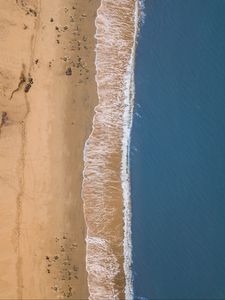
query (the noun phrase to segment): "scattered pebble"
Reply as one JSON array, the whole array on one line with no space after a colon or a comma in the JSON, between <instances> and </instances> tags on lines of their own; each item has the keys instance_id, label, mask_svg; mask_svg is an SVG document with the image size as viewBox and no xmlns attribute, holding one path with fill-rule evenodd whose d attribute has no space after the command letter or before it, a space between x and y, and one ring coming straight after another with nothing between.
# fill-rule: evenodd
<instances>
[{"instance_id":1,"label":"scattered pebble","mask_svg":"<svg viewBox=\"0 0 225 300\"><path fill-rule=\"evenodd\" d=\"M68 67L66 70L65 74L68 76L71 76L72 75L72 71L71 67Z\"/></svg>"},{"instance_id":2,"label":"scattered pebble","mask_svg":"<svg viewBox=\"0 0 225 300\"><path fill-rule=\"evenodd\" d=\"M27 83L25 86L24 91L26 93L28 93L31 87L31 83Z\"/></svg>"},{"instance_id":3,"label":"scattered pebble","mask_svg":"<svg viewBox=\"0 0 225 300\"><path fill-rule=\"evenodd\" d=\"M37 13L34 9L30 8L29 11L26 12L27 16L29 14L31 14L36 17L37 15Z\"/></svg>"},{"instance_id":4,"label":"scattered pebble","mask_svg":"<svg viewBox=\"0 0 225 300\"><path fill-rule=\"evenodd\" d=\"M33 78L31 77L29 77L28 80L30 84L33 84Z\"/></svg>"}]
</instances>

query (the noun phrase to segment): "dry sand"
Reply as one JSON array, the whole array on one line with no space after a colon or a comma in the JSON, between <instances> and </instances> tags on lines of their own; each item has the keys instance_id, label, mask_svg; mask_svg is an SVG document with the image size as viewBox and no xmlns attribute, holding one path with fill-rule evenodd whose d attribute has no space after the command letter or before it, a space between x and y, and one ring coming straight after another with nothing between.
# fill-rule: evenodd
<instances>
[{"instance_id":1,"label":"dry sand","mask_svg":"<svg viewBox=\"0 0 225 300\"><path fill-rule=\"evenodd\" d=\"M52 299L61 298L86 299L88 295L85 261L85 229L81 196L81 188L83 164L83 151L84 143L90 132L93 118L93 109L97 102L94 63L95 55L94 51L95 43L94 39L96 11L100 0L0 0L0 174L0 299Z\"/></svg>"}]
</instances>

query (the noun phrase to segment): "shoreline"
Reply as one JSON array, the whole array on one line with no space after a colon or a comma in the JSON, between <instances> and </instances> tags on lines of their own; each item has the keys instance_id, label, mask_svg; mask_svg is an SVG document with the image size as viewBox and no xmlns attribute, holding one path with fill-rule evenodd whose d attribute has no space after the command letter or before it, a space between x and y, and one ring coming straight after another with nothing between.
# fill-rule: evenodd
<instances>
[{"instance_id":1,"label":"shoreline","mask_svg":"<svg viewBox=\"0 0 225 300\"><path fill-rule=\"evenodd\" d=\"M87 230L87 265L90 299L98 299L101 295L104 299L113 298L125 298L129 299L133 296L131 266L132 262L131 245L131 207L129 175L129 160L128 162L130 133L132 122L132 113L134 97L134 84L133 80L136 42L139 21L140 1L123 1L119 7L109 1L103 1L98 10L96 21L96 78L99 102L95 108L92 131L85 144L84 155L85 168L83 174L84 178L82 192ZM126 47L121 51L126 51L129 61L122 56L115 62L114 52L120 54L119 46L125 43ZM129 22L121 29L122 21L118 13L121 8L121 13L133 20ZM117 32L121 31L118 43L113 39L113 34L110 30ZM110 29L104 20L110 20ZM132 35L129 25L135 28ZM113 84L114 90L111 90L111 85L109 78ZM109 66L115 63L114 70ZM113 96L107 94L107 88ZM107 101L107 97L114 102ZM112 52L112 61L109 57ZM107 49L109 44L111 50ZM115 76L119 78L117 82ZM122 65L120 70L119 63ZM105 68L108 64L109 68Z\"/></svg>"},{"instance_id":2,"label":"shoreline","mask_svg":"<svg viewBox=\"0 0 225 300\"><path fill-rule=\"evenodd\" d=\"M135 95L135 84L134 80L135 64L135 57L137 40L139 28L139 14L141 9L139 0L135 1L134 14L134 27L133 44L130 61L128 65L127 74L125 74L124 79L125 104L123 126L122 151L121 174L121 178L123 193L124 211L123 209L124 217L124 261L125 283L125 299L133 299L133 286L132 263L132 227L131 223L132 215L131 188L130 190L130 145L132 124L133 118L133 114Z\"/></svg>"},{"instance_id":3,"label":"shoreline","mask_svg":"<svg viewBox=\"0 0 225 300\"><path fill-rule=\"evenodd\" d=\"M88 298L88 292L85 259L85 238L86 232L83 214L83 204L80 196L81 191L83 164L83 150L84 144L91 130L92 120L97 99L95 77L94 51L95 43L95 29L94 22L99 1L85 3L81 0L43 0L18 0L17 2L1 4L1 37L4 42L0 47L2 58L0 65L1 84L0 88L1 132L0 138L1 198L1 247L0 298L29 299Z\"/></svg>"}]
</instances>

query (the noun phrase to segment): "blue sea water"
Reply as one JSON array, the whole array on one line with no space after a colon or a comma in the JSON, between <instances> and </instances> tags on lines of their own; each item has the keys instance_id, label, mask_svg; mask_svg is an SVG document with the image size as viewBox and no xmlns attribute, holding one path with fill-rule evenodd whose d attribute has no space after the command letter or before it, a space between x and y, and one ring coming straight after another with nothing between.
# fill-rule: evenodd
<instances>
[{"instance_id":1,"label":"blue sea water","mask_svg":"<svg viewBox=\"0 0 225 300\"><path fill-rule=\"evenodd\" d=\"M145 0L145 8L146 18L140 34L136 60L136 95L131 147L131 187L132 199L133 269L135 298L160 299L225 299L225 0Z\"/></svg>"}]
</instances>

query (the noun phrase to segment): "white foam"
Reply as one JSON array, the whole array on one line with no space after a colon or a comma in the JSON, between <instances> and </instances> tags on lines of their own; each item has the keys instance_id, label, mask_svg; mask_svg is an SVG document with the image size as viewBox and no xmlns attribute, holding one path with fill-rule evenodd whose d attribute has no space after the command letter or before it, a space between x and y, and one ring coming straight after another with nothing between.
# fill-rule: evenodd
<instances>
[{"instance_id":1,"label":"white foam","mask_svg":"<svg viewBox=\"0 0 225 300\"><path fill-rule=\"evenodd\" d=\"M126 281L125 290L125 295L126 299L133 299L133 293L132 264L132 243L131 220L132 216L131 207L130 180L130 141L132 124L133 114L133 110L135 93L134 76L135 59L136 41L138 32L139 20L138 13L139 15L139 8L140 2L136 1L135 3L134 18L134 24L135 28L133 46L130 61L124 79L124 94L125 106L123 120L123 137L121 175L122 186L123 190L124 210L124 268Z\"/></svg>"},{"instance_id":2,"label":"white foam","mask_svg":"<svg viewBox=\"0 0 225 300\"><path fill-rule=\"evenodd\" d=\"M142 24L144 24L146 16L145 10L146 12L145 7L145 0L140 0L141 11L140 9L141 13L141 18Z\"/></svg>"}]
</instances>

